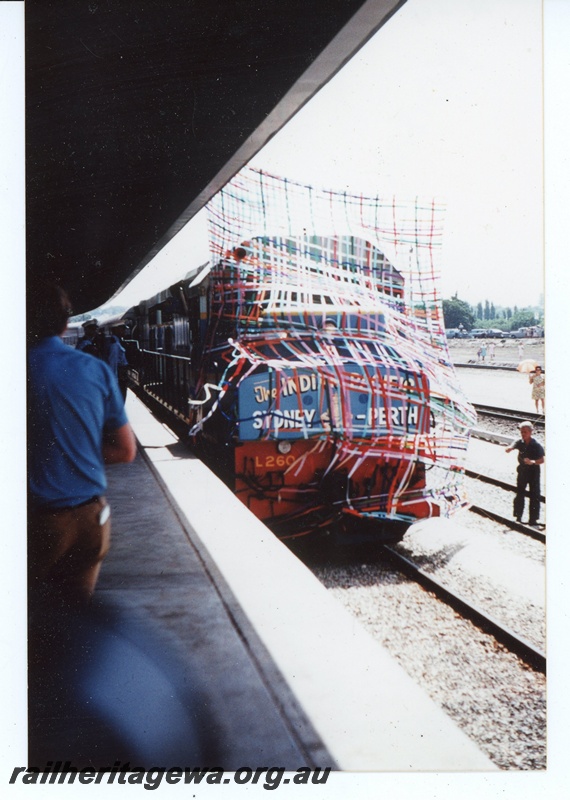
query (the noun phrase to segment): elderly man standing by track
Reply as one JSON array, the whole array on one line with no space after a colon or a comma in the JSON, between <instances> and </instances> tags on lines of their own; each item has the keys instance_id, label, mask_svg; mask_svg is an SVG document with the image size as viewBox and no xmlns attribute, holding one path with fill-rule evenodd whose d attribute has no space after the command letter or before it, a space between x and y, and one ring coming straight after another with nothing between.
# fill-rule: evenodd
<instances>
[{"instance_id":1,"label":"elderly man standing by track","mask_svg":"<svg viewBox=\"0 0 570 800\"><path fill-rule=\"evenodd\" d=\"M42 303L29 303L28 326L30 337L28 355L28 448L29 503L28 524L28 587L31 612L41 610L46 602L54 602L69 608L82 606L92 595L102 562L110 546L110 510L105 498L106 484L104 463L131 462L136 454L135 439L125 413L123 401L113 374L105 362L65 345L61 338L71 311L67 294L58 286L41 287Z\"/></svg>"},{"instance_id":2,"label":"elderly man standing by track","mask_svg":"<svg viewBox=\"0 0 570 800\"><path fill-rule=\"evenodd\" d=\"M516 449L518 453L517 482L517 490L513 506L513 513L517 521L521 523L525 502L525 495L527 484L529 489L529 525L537 525L540 514L540 467L544 462L545 451L541 444L532 437L533 426L529 420L520 423L521 438L505 449L508 454Z\"/></svg>"}]
</instances>

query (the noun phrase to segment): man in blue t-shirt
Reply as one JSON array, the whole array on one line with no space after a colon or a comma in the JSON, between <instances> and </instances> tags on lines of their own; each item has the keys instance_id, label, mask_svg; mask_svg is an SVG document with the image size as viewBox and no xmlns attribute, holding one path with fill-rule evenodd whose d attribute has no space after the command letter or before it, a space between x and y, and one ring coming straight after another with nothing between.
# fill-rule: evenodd
<instances>
[{"instance_id":1,"label":"man in blue t-shirt","mask_svg":"<svg viewBox=\"0 0 570 800\"><path fill-rule=\"evenodd\" d=\"M76 605L88 600L93 593L102 562L110 546L110 510L105 498L106 484L104 463L132 462L136 453L136 443L124 409L124 402L110 368L101 360L65 345L61 338L71 312L67 295L60 287L50 286L42 290L42 302L28 312L30 343L28 354L28 445L29 511L28 560L30 601L34 604L49 599Z\"/></svg>"},{"instance_id":2,"label":"man in blue t-shirt","mask_svg":"<svg viewBox=\"0 0 570 800\"><path fill-rule=\"evenodd\" d=\"M529 525L534 526L538 524L540 512L540 465L544 463L545 451L541 444L532 437L533 426L530 421L525 421L520 424L521 439L517 440L505 450L509 453L516 449L518 453L517 482L517 490L513 506L513 513L517 521L521 523L525 502L525 495L527 484L529 489Z\"/></svg>"}]
</instances>

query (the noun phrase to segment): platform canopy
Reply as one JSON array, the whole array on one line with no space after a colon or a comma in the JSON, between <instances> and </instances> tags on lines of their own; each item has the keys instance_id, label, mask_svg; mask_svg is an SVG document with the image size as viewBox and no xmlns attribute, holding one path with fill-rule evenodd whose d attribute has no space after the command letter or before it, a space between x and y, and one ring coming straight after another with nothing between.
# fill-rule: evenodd
<instances>
[{"instance_id":1,"label":"platform canopy","mask_svg":"<svg viewBox=\"0 0 570 800\"><path fill-rule=\"evenodd\" d=\"M174 234L308 101L384 23L406 0L113 0L26 0L26 92L27 252L29 293L39 300L43 280L56 280L69 290L77 313L101 306L152 259Z\"/></svg>"}]
</instances>

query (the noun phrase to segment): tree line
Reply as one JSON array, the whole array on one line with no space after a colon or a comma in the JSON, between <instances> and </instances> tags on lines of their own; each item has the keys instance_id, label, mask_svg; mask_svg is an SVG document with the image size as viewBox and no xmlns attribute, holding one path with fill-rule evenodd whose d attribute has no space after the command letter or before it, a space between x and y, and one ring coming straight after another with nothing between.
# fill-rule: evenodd
<instances>
[{"instance_id":1,"label":"tree line","mask_svg":"<svg viewBox=\"0 0 570 800\"><path fill-rule=\"evenodd\" d=\"M488 328L493 328L506 331L512 331L524 327L531 327L542 323L542 315L538 309L529 307L524 308L512 307L496 307L494 303L487 300L478 303L474 306L460 299L456 295L449 299L443 299L443 306L445 328L457 328L461 326L468 331L475 327Z\"/></svg>"}]
</instances>

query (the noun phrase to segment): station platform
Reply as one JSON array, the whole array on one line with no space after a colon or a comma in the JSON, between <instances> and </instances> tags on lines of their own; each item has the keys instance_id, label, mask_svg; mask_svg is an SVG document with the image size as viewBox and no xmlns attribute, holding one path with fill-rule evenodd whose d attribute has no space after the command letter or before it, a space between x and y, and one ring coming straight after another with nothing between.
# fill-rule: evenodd
<instances>
[{"instance_id":1,"label":"station platform","mask_svg":"<svg viewBox=\"0 0 570 800\"><path fill-rule=\"evenodd\" d=\"M471 365L467 367L456 365L457 378L464 392L471 402L481 404L513 409L523 412L530 413L535 412L535 404L531 397L531 388L529 384L528 375L519 373L515 370L508 370L497 367L478 367Z\"/></svg>"},{"instance_id":2,"label":"station platform","mask_svg":"<svg viewBox=\"0 0 570 800\"><path fill-rule=\"evenodd\" d=\"M117 731L147 767L174 761L184 768L211 765L232 771L245 767L327 768L349 771L492 771L496 767L333 597L287 547L268 531L198 459L129 392L126 407L140 450L133 464L110 466L108 498L112 508L112 545L103 567L94 600L94 608L112 609L112 636L105 635L102 665L102 676L89 683L90 708L101 706L106 728ZM80 715L69 715L61 723L77 752L85 752L93 731L82 746L85 724Z\"/></svg>"}]
</instances>

